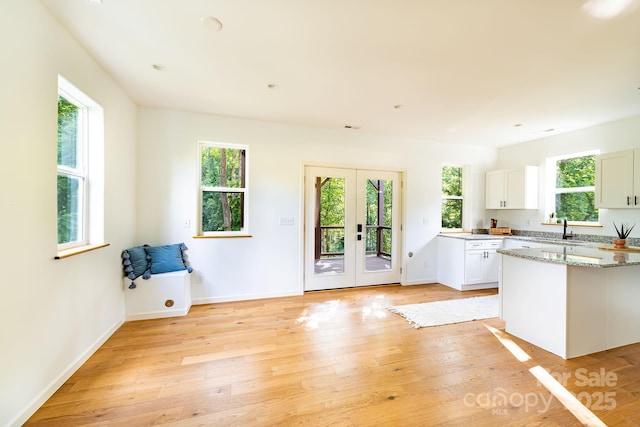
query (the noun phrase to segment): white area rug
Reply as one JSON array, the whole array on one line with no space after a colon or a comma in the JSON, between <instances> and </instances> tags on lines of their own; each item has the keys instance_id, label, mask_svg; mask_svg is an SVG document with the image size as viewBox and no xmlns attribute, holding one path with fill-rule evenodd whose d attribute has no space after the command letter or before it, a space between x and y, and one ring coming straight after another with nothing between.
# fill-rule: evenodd
<instances>
[{"instance_id":1,"label":"white area rug","mask_svg":"<svg viewBox=\"0 0 640 427\"><path fill-rule=\"evenodd\" d=\"M499 295L488 296L449 300L426 303L405 305L388 307L387 309L392 312L398 314L407 319L414 328L418 328L464 322L495 317L499 315Z\"/></svg>"}]
</instances>

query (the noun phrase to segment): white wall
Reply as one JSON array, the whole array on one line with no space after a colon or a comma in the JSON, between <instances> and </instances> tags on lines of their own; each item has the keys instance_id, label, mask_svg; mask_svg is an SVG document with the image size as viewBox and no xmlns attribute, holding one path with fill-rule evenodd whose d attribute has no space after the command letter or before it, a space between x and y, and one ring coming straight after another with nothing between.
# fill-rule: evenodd
<instances>
[{"instance_id":1,"label":"white wall","mask_svg":"<svg viewBox=\"0 0 640 427\"><path fill-rule=\"evenodd\" d=\"M189 254L194 271L192 279L192 298L198 303L298 294L302 292L302 223L303 202L302 179L304 164L342 165L365 168L389 168L405 172L405 224L404 243L405 283L429 283L436 279L436 251L434 238L440 230L440 176L442 164L448 162L472 165L471 186L479 196L479 201L470 200L469 205L473 218L484 222L484 171L497 160L495 150L385 137L354 130L325 130L142 107L139 112L139 166L137 243L159 244L185 242L190 249ZM249 144L250 238L192 239L196 229L198 140ZM295 226L279 226L279 217L295 217ZM188 229L183 228L186 219L192 226ZM411 259L405 255L409 252L415 253Z\"/></svg>"},{"instance_id":2,"label":"white wall","mask_svg":"<svg viewBox=\"0 0 640 427\"><path fill-rule=\"evenodd\" d=\"M0 248L0 286L3 304L0 316L0 426L21 424L124 320L120 252L133 242L135 216L136 146L137 111L134 104L95 62L36 0L0 1L0 53L3 59L0 71L0 128L2 132L0 143L0 214L3 242ZM105 108L105 235L110 247L62 260L54 260L57 239L56 202L57 79L60 73Z\"/></svg>"},{"instance_id":3,"label":"white wall","mask_svg":"<svg viewBox=\"0 0 640 427\"><path fill-rule=\"evenodd\" d=\"M640 148L640 116L608 123L585 129L503 148L498 150L498 168L507 168L525 165L536 165L540 167L539 185L540 189L539 210L488 211L497 218L501 226L509 226L514 229L521 229L562 233L562 228L541 224L547 212L553 209L547 208L544 193L547 184L546 175L546 161L547 157L553 157L597 150L603 153L620 151L629 149ZM640 211L636 209L600 209L600 222L603 228L583 227L571 227L573 232L578 234L589 234L611 236L615 235L613 220L617 223L623 222L632 224L637 222L640 228ZM640 230L634 229L630 237L640 237Z\"/></svg>"}]
</instances>

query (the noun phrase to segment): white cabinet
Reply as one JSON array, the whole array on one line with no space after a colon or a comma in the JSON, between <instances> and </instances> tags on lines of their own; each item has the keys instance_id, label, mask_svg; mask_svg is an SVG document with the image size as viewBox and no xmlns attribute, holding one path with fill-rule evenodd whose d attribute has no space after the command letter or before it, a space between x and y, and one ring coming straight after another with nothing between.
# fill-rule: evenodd
<instances>
[{"instance_id":1,"label":"white cabinet","mask_svg":"<svg viewBox=\"0 0 640 427\"><path fill-rule=\"evenodd\" d=\"M537 209L538 205L538 167L534 166L526 166L522 168L491 171L486 173L485 198L486 196L485 205L486 209Z\"/></svg>"},{"instance_id":2,"label":"white cabinet","mask_svg":"<svg viewBox=\"0 0 640 427\"><path fill-rule=\"evenodd\" d=\"M499 259L496 250L502 246L500 241L489 240L491 241L479 241L467 242L465 254L465 277L464 284L469 285L481 283L498 282L498 275Z\"/></svg>"},{"instance_id":3,"label":"white cabinet","mask_svg":"<svg viewBox=\"0 0 640 427\"><path fill-rule=\"evenodd\" d=\"M640 149L619 152L603 154L596 156L595 195L595 203L597 208L640 208Z\"/></svg>"},{"instance_id":4,"label":"white cabinet","mask_svg":"<svg viewBox=\"0 0 640 427\"><path fill-rule=\"evenodd\" d=\"M499 255L495 250L502 247L502 239L468 240L445 237L440 236L438 240L438 282L459 290L467 290L489 288L496 288L498 284L499 270Z\"/></svg>"}]
</instances>

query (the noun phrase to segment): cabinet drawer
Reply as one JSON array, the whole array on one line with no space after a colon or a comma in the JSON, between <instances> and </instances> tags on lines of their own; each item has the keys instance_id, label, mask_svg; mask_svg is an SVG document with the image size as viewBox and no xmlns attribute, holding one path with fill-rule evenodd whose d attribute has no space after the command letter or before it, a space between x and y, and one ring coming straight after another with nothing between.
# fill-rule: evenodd
<instances>
[{"instance_id":1,"label":"cabinet drawer","mask_svg":"<svg viewBox=\"0 0 640 427\"><path fill-rule=\"evenodd\" d=\"M484 241L467 241L465 245L465 249L468 250L478 249L482 249L486 246L484 246Z\"/></svg>"},{"instance_id":2,"label":"cabinet drawer","mask_svg":"<svg viewBox=\"0 0 640 427\"><path fill-rule=\"evenodd\" d=\"M487 241L485 242L486 244L485 248L488 248L497 249L502 247L502 241L498 240L490 240L492 241Z\"/></svg>"},{"instance_id":3,"label":"cabinet drawer","mask_svg":"<svg viewBox=\"0 0 640 427\"><path fill-rule=\"evenodd\" d=\"M465 248L466 250L483 249L497 249L502 247L502 240L474 240L470 241L466 241Z\"/></svg>"}]
</instances>

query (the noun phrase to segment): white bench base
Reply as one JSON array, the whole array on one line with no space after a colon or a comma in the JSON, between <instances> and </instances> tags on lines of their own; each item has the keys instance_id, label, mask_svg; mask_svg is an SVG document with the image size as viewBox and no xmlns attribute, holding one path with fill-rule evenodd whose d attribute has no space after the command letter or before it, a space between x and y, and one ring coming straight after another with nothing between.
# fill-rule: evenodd
<instances>
[{"instance_id":1,"label":"white bench base","mask_svg":"<svg viewBox=\"0 0 640 427\"><path fill-rule=\"evenodd\" d=\"M187 315L192 303L191 298L190 275L187 270L179 271L152 275L147 281L140 277L135 280L136 288L128 289L132 281L126 277L122 280L125 294L125 317L126 321L179 316Z\"/></svg>"}]
</instances>

